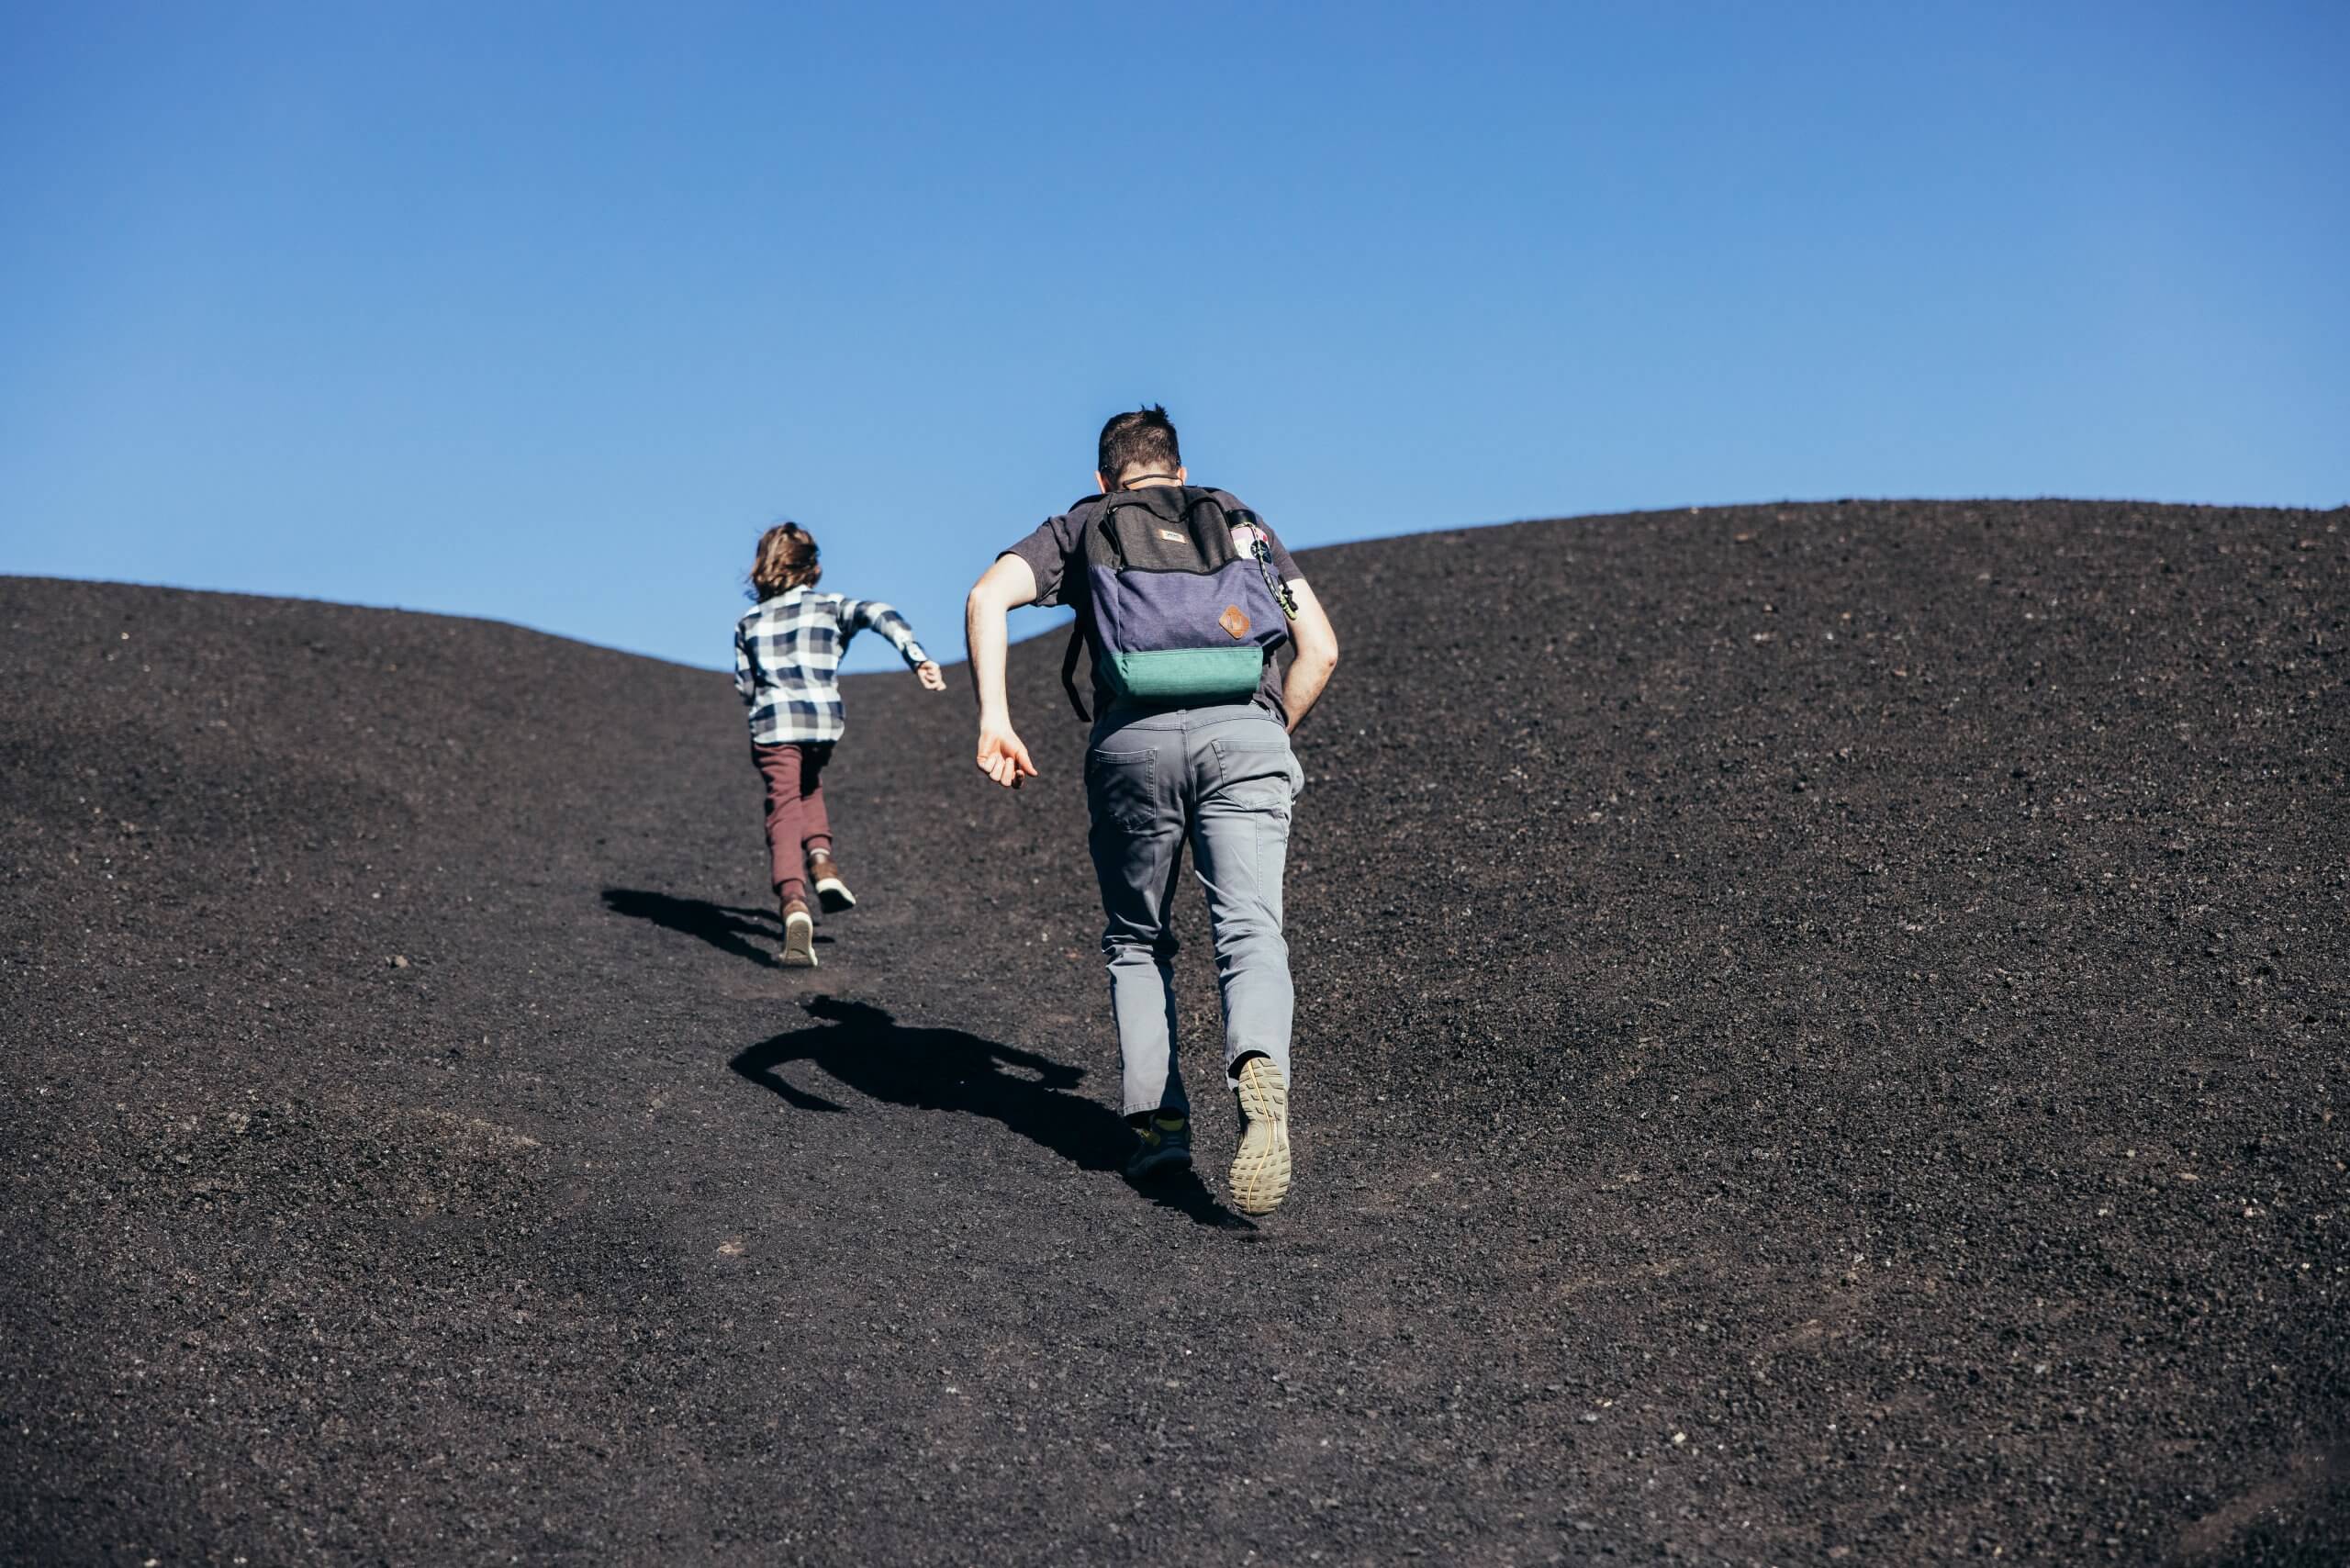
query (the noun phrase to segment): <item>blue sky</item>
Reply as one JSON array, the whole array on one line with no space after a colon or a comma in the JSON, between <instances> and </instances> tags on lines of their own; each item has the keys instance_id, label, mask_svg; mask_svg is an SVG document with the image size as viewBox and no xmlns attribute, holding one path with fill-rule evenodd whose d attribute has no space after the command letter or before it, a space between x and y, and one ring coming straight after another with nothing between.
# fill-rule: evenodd
<instances>
[{"instance_id":1,"label":"blue sky","mask_svg":"<svg viewBox=\"0 0 2350 1568\"><path fill-rule=\"evenodd\" d=\"M832 587L893 599L940 652L958 651L961 591L996 550L1086 488L1100 420L1145 399L1169 406L1197 478L1235 488L1298 545L1516 518L1785 498L2067 495L2321 506L2350 502L2350 7L2338 5L1418 5L1057 6L0 4L0 572L121 578L485 614L696 664L722 664L756 532L790 516L819 534Z\"/></svg>"}]
</instances>

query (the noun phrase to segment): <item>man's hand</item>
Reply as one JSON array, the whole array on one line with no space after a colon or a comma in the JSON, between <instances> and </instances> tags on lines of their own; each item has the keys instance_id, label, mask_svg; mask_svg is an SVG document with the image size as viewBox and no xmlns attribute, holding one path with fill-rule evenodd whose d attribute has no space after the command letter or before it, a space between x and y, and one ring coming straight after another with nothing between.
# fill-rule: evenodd
<instances>
[{"instance_id":1,"label":"man's hand","mask_svg":"<svg viewBox=\"0 0 2350 1568\"><path fill-rule=\"evenodd\" d=\"M1008 723L981 724L975 764L998 785L1018 789L1024 778L1036 777L1037 772L1024 744Z\"/></svg>"},{"instance_id":2,"label":"man's hand","mask_svg":"<svg viewBox=\"0 0 2350 1568\"><path fill-rule=\"evenodd\" d=\"M926 661L917 666L915 671L922 685L925 689L942 692L946 689L946 684L940 666L934 661Z\"/></svg>"}]
</instances>

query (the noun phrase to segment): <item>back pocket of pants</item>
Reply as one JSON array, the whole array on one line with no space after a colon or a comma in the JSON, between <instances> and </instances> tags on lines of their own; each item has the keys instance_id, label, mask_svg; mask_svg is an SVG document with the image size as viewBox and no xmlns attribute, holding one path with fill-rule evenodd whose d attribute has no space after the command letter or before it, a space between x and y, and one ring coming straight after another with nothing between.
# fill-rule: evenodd
<instances>
[{"instance_id":1,"label":"back pocket of pants","mask_svg":"<svg viewBox=\"0 0 2350 1568\"><path fill-rule=\"evenodd\" d=\"M1287 809L1292 802L1299 772L1290 743L1277 732L1271 739L1219 738L1213 743L1217 763L1219 793L1232 803L1254 809Z\"/></svg>"},{"instance_id":2,"label":"back pocket of pants","mask_svg":"<svg viewBox=\"0 0 2350 1568\"><path fill-rule=\"evenodd\" d=\"M1154 750L1126 751L1094 750L1088 753L1086 770L1089 802L1097 819L1107 820L1126 832L1137 833L1149 830L1158 817Z\"/></svg>"}]
</instances>

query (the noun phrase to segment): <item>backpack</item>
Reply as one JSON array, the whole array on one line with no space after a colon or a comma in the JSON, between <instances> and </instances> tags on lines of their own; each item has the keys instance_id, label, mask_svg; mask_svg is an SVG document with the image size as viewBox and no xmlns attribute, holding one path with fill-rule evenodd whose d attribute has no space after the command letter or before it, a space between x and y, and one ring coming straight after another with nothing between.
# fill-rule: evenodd
<instances>
[{"instance_id":1,"label":"backpack","mask_svg":"<svg viewBox=\"0 0 2350 1568\"><path fill-rule=\"evenodd\" d=\"M1255 513L1220 502L1214 491L1192 487L1153 487L1110 495L1085 519L1079 544L1087 597L1064 656L1063 683L1080 719L1090 718L1073 677L1083 646L1093 648L1095 695L1180 707L1248 701L1259 689L1267 658L1289 638L1287 620L1295 614L1293 597L1276 580L1270 554Z\"/></svg>"}]
</instances>

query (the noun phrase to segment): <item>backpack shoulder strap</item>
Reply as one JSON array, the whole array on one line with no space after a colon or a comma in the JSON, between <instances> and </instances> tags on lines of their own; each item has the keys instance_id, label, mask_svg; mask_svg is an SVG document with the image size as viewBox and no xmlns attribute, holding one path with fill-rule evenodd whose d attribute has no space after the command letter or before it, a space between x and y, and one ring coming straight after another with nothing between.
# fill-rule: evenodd
<instances>
[{"instance_id":1,"label":"backpack shoulder strap","mask_svg":"<svg viewBox=\"0 0 2350 1568\"><path fill-rule=\"evenodd\" d=\"M1078 545L1077 576L1086 586L1069 599L1077 612L1064 651L1061 678L1066 693L1079 721L1090 722L1092 717L1077 683L1077 671L1086 649L1090 646L1090 607L1082 598L1091 594L1091 583L1084 566L1092 545L1092 538L1113 509L1104 496L1098 492L1080 499L1069 509L1072 517L1082 513Z\"/></svg>"},{"instance_id":2,"label":"backpack shoulder strap","mask_svg":"<svg viewBox=\"0 0 2350 1568\"><path fill-rule=\"evenodd\" d=\"M1064 652L1061 677L1065 690L1079 721L1090 722L1092 717L1080 691L1076 678L1076 672L1083 652L1089 643L1084 622L1081 616L1072 626Z\"/></svg>"}]
</instances>

